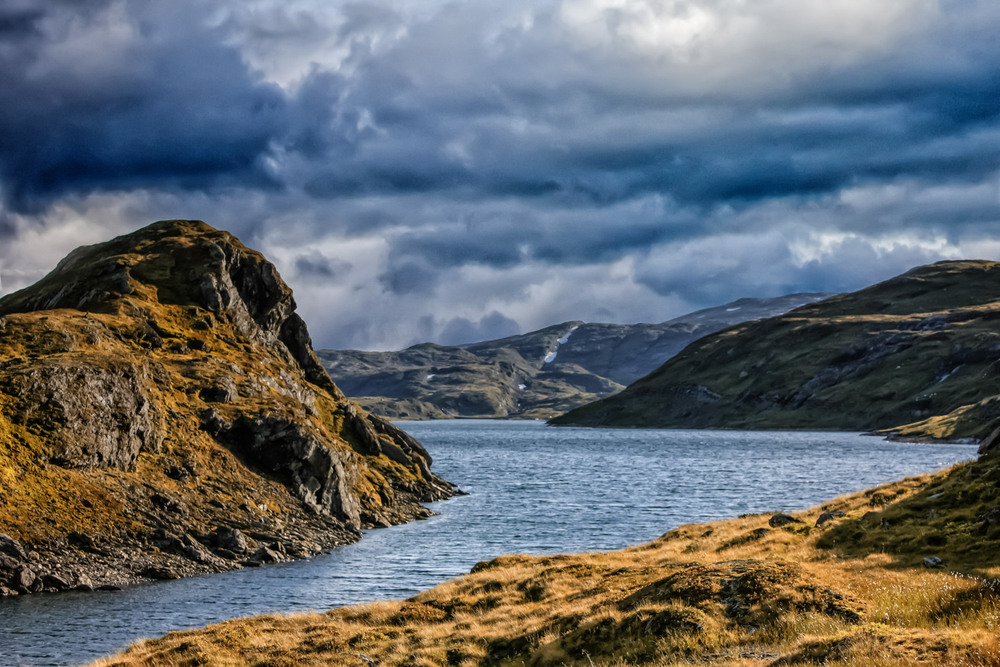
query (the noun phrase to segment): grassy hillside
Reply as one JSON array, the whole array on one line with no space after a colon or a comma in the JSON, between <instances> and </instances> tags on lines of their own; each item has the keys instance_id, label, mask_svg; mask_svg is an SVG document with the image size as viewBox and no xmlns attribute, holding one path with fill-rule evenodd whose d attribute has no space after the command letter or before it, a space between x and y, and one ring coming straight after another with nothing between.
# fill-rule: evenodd
<instances>
[{"instance_id":1,"label":"grassy hillside","mask_svg":"<svg viewBox=\"0 0 1000 667\"><path fill-rule=\"evenodd\" d=\"M982 438L992 430L999 416L1000 375L996 363L1000 349L1000 264L984 261L959 261L926 266L858 292L837 296L793 310L785 315L733 327L697 341L667 363L615 396L584 406L551 421L555 424L599 426L846 429L857 430L887 429L912 438Z\"/></svg>"},{"instance_id":2,"label":"grassy hillside","mask_svg":"<svg viewBox=\"0 0 1000 667\"><path fill-rule=\"evenodd\" d=\"M219 666L330 665L535 665L622 666L626 665L768 667L795 665L866 666L955 665L996 667L1000 656L1000 450L945 472L905 480L834 500L792 517L753 515L708 524L683 526L646 545L615 552L537 557L511 555L478 564L470 574L401 602L385 602L304 615L244 619L137 643L123 654L95 663L100 667L215 665Z\"/></svg>"}]
</instances>

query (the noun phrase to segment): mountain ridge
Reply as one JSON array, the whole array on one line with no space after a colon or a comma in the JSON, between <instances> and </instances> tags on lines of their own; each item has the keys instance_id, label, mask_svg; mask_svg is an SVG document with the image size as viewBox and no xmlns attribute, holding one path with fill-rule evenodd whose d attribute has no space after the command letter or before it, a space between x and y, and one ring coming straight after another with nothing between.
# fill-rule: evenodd
<instances>
[{"instance_id":1,"label":"mountain ridge","mask_svg":"<svg viewBox=\"0 0 1000 667\"><path fill-rule=\"evenodd\" d=\"M400 351L382 352L319 350L318 355L326 369L350 397L371 411L392 418L545 418L623 389L626 384L642 376L700 336L743 320L778 313L829 295L816 293L798 293L770 299L741 299L721 306L696 311L659 324L637 324L623 325L567 321L527 333L494 340L449 346L423 342Z\"/></svg>"}]
</instances>

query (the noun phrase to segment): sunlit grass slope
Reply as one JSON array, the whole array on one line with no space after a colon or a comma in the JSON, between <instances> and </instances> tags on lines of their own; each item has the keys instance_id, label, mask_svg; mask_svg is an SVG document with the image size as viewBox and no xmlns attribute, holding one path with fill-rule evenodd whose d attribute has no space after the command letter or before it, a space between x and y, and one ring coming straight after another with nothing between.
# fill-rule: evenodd
<instances>
[{"instance_id":1,"label":"sunlit grass slope","mask_svg":"<svg viewBox=\"0 0 1000 667\"><path fill-rule=\"evenodd\" d=\"M734 327L694 342L673 359L615 396L584 406L553 420L554 424L600 426L841 429L846 430L890 429L909 439L982 438L992 431L1000 415L1000 368L996 365L1000 341L1000 263L985 261L951 261L920 267L883 283L799 308L781 316Z\"/></svg>"},{"instance_id":2,"label":"sunlit grass slope","mask_svg":"<svg viewBox=\"0 0 1000 667\"><path fill-rule=\"evenodd\" d=\"M810 665L941 665L996 666L1000 661L1000 457L994 454L941 473L908 479L834 500L794 516L798 520L783 525L769 515L752 515L707 524L683 526L646 545L614 552L538 557L511 555L478 564L471 573L402 602L383 602L311 614L244 619L137 643L124 654L95 663L101 667L217 665L221 666L364 665L706 665L749 666ZM941 558L941 567L925 567L924 558Z\"/></svg>"}]
</instances>

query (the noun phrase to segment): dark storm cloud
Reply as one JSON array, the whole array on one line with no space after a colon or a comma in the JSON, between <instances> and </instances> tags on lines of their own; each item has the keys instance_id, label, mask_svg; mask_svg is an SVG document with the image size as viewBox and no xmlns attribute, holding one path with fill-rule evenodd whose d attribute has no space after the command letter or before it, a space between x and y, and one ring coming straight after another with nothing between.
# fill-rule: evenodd
<instances>
[{"instance_id":1,"label":"dark storm cloud","mask_svg":"<svg viewBox=\"0 0 1000 667\"><path fill-rule=\"evenodd\" d=\"M184 23L186 7L168 11L140 11L129 5L111 5L102 12L78 11L76 7L44 4L30 11L31 21L21 20L21 32L0 36L9 48L0 49L4 85L0 90L0 167L8 200L16 208L30 210L68 192L149 187L200 189L212 184L239 184L266 187L271 179L260 161L274 137L287 125L287 101L275 85L255 81L235 49L225 46L215 34Z\"/></svg>"},{"instance_id":2,"label":"dark storm cloud","mask_svg":"<svg viewBox=\"0 0 1000 667\"><path fill-rule=\"evenodd\" d=\"M45 13L38 9L21 9L14 7L0 9L0 39L9 39L15 42L28 40L35 36L39 35L38 23Z\"/></svg>"},{"instance_id":3,"label":"dark storm cloud","mask_svg":"<svg viewBox=\"0 0 1000 667\"><path fill-rule=\"evenodd\" d=\"M1000 47L986 34L968 44L944 27L940 39L919 50L836 68L775 91L706 91L602 78L615 70L615 56L596 64L590 77L580 69L596 56L584 52L579 66L549 45L545 68L566 78L544 81L525 67L561 29L552 12L538 11L533 29L496 36L491 55L482 55L482 29L472 27L491 11L467 6L407 25L403 16L377 4L345 6L335 41L347 53L338 71L316 66L293 88L283 90L256 75L222 26L211 27L199 4L184 4L174 11L155 11L135 2L86 13L97 52L107 12L137 34L112 42L114 61L70 72L60 51L73 10L65 5L26 6L6 18L7 32L28 45L5 56L0 156L8 199L18 206L49 201L65 192L145 187L178 188L301 186L308 196L333 198L411 194L445 194L470 201L514 197L540 200L544 205L597 208L656 193L702 209L779 198L821 196L852 184L902 178L978 178L996 168L997 139L972 136L976 129L996 125L1000 95ZM321 33L321 19L302 11L293 23L273 27L259 19L248 24L246 40L276 46ZM300 168L268 167L275 149ZM406 27L406 35L382 46L376 37ZM710 127L689 127L703 111ZM938 51L950 56L944 65L930 61ZM520 121L535 127L528 133L515 129ZM541 256L566 254L549 246ZM428 260L443 251L430 244ZM510 248L495 252L511 258Z\"/></svg>"},{"instance_id":4,"label":"dark storm cloud","mask_svg":"<svg viewBox=\"0 0 1000 667\"><path fill-rule=\"evenodd\" d=\"M878 3L826 0L748 3L731 0L519 0L459 3L440 1L173 3L13 0L0 13L0 211L0 235L15 242L30 230L109 210L138 223L188 213L229 228L255 244L281 244L296 288L353 281L376 305L336 324L342 342L386 341L395 319L433 314L437 318L391 335L457 338L511 330L510 318L527 327L586 289L599 289L612 265L636 302L649 293L679 305L709 306L730 298L812 289L835 290L956 250L942 245L995 237L1000 215L1000 41L994 37L1000 9L992 0L884 0ZM373 239L362 257L335 257L321 240ZM575 271L588 286L564 285L553 275ZM518 299L551 299L542 307L511 310ZM485 303L488 281L506 281ZM375 307L387 310L380 324L371 321Z\"/></svg>"},{"instance_id":5,"label":"dark storm cloud","mask_svg":"<svg viewBox=\"0 0 1000 667\"><path fill-rule=\"evenodd\" d=\"M296 258L295 267L297 275L315 279L336 280L349 272L353 267L352 263L326 257L316 251Z\"/></svg>"},{"instance_id":6,"label":"dark storm cloud","mask_svg":"<svg viewBox=\"0 0 1000 667\"><path fill-rule=\"evenodd\" d=\"M378 277L380 282L386 290L397 295L428 295L433 293L439 278L439 271L419 261L402 261L391 263L388 270Z\"/></svg>"}]
</instances>

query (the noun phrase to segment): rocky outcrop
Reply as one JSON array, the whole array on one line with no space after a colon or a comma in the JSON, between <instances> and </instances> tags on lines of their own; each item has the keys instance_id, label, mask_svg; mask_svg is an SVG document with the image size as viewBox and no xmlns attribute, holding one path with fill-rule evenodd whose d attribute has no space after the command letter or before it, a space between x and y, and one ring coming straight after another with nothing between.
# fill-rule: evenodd
<instances>
[{"instance_id":1,"label":"rocky outcrop","mask_svg":"<svg viewBox=\"0 0 1000 667\"><path fill-rule=\"evenodd\" d=\"M119 586L144 579L167 579L297 558L358 539L362 527L383 526L430 515L419 503L446 498L458 490L431 472L428 452L408 435L347 401L319 363L291 292L271 264L232 236L196 221L165 221L105 243L77 249L37 284L0 301L0 594Z\"/></svg>"},{"instance_id":2,"label":"rocky outcrop","mask_svg":"<svg viewBox=\"0 0 1000 667\"><path fill-rule=\"evenodd\" d=\"M345 392L373 412L392 418L420 419L465 417L516 418L545 418L619 391L627 384L647 374L695 340L710 333L749 320L776 315L830 295L822 294L794 294L772 299L742 299L722 306L698 311L660 324L612 324L567 322L522 335L491 341L451 347L425 343L397 352L374 352L321 350L318 357Z\"/></svg>"},{"instance_id":3,"label":"rocky outcrop","mask_svg":"<svg viewBox=\"0 0 1000 667\"><path fill-rule=\"evenodd\" d=\"M0 390L15 399L13 412L22 420L26 428L44 438L48 444L50 461L57 465L79 468L104 467L133 470L140 450L157 451L164 437L164 422L161 410L152 396L158 380L164 381L164 370L153 365L111 358L96 364L85 353L48 360L6 362L0 372Z\"/></svg>"},{"instance_id":4,"label":"rocky outcrop","mask_svg":"<svg viewBox=\"0 0 1000 667\"><path fill-rule=\"evenodd\" d=\"M281 480L299 500L315 512L330 515L343 521L351 527L360 528L360 503L348 477L347 459L352 454L348 451L341 452L324 445L313 433L291 420L271 415L255 416L241 415L231 424L220 418L211 408L205 416L205 426L217 439L226 444L250 467L265 471Z\"/></svg>"}]
</instances>

